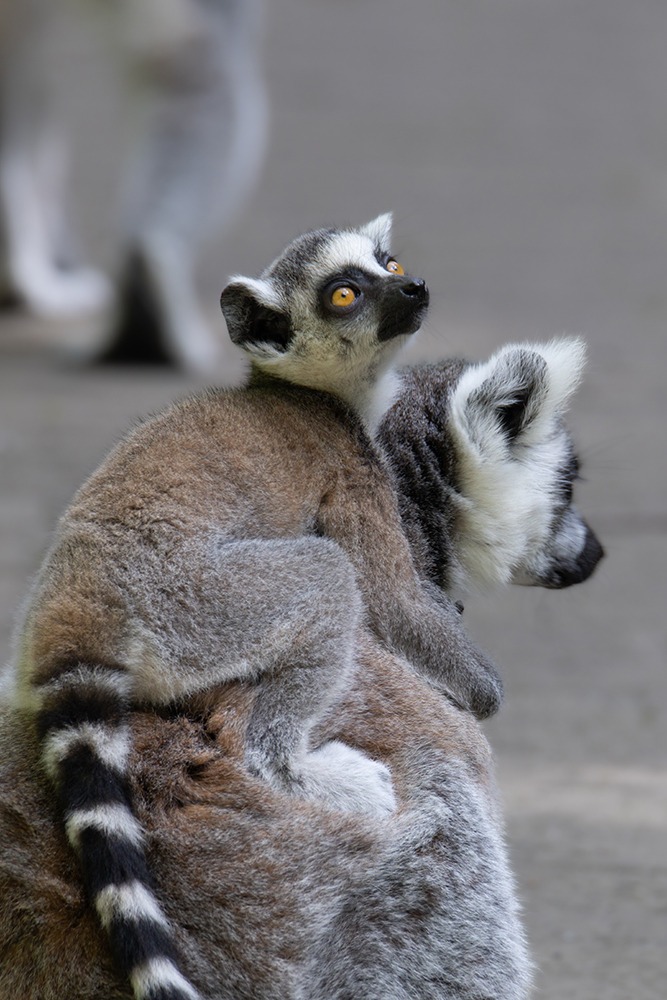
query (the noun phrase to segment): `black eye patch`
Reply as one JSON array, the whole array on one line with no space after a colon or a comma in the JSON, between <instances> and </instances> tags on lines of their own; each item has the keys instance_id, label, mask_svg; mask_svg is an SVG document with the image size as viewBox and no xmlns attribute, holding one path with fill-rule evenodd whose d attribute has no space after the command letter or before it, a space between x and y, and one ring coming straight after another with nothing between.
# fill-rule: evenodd
<instances>
[{"instance_id":1,"label":"black eye patch","mask_svg":"<svg viewBox=\"0 0 667 1000\"><path fill-rule=\"evenodd\" d=\"M371 299L375 297L382 280L379 276L371 274L359 268L350 267L329 277L321 284L318 293L318 307L321 315L327 317L333 315L341 317L356 313L366 298ZM336 289L349 287L356 297L350 306L344 310L332 304L331 298Z\"/></svg>"}]
</instances>

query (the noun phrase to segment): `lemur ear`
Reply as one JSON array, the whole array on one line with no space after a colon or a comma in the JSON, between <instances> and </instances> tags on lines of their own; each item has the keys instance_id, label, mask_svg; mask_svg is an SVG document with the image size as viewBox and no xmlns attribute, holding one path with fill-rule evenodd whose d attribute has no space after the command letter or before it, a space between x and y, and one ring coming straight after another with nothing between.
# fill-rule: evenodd
<instances>
[{"instance_id":1,"label":"lemur ear","mask_svg":"<svg viewBox=\"0 0 667 1000\"><path fill-rule=\"evenodd\" d=\"M385 213L360 228L360 232L371 240L379 250L385 253L389 253L391 248L392 218L392 213Z\"/></svg>"},{"instance_id":2,"label":"lemur ear","mask_svg":"<svg viewBox=\"0 0 667 1000\"><path fill-rule=\"evenodd\" d=\"M533 444L541 440L552 427L555 419L565 411L568 400L579 384L585 359L585 347L579 339L551 341L545 345L520 344L507 346L498 352L486 363L472 366L464 372L452 395L452 414L470 439L483 451Z\"/></svg>"},{"instance_id":3,"label":"lemur ear","mask_svg":"<svg viewBox=\"0 0 667 1000\"><path fill-rule=\"evenodd\" d=\"M267 349L286 350L292 337L292 332L289 317L270 282L265 280L235 276L230 281L221 294L220 303L231 340L245 349L262 353Z\"/></svg>"},{"instance_id":4,"label":"lemur ear","mask_svg":"<svg viewBox=\"0 0 667 1000\"><path fill-rule=\"evenodd\" d=\"M469 407L482 406L497 419L500 428L508 444L513 445L535 417L546 390L546 363L542 356L532 351L518 348L514 350L503 352L494 362L488 377L472 392L468 403Z\"/></svg>"}]
</instances>

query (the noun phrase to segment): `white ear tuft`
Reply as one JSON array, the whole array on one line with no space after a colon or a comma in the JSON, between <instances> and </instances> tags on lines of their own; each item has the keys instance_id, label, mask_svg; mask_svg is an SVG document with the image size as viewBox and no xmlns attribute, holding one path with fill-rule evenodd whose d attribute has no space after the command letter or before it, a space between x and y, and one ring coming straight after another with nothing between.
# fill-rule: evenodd
<instances>
[{"instance_id":1,"label":"white ear tuft","mask_svg":"<svg viewBox=\"0 0 667 1000\"><path fill-rule=\"evenodd\" d=\"M392 213L385 213L360 228L359 232L366 236L381 250L386 253L390 252L391 244L392 222Z\"/></svg>"},{"instance_id":2,"label":"white ear tuft","mask_svg":"<svg viewBox=\"0 0 667 1000\"><path fill-rule=\"evenodd\" d=\"M580 383L585 361L585 344L578 338L565 338L542 345L527 343L507 345L494 354L487 362L473 365L465 370L451 396L451 409L454 422L469 441L483 453L492 454L517 446L534 444L550 432L555 418L565 411L569 399Z\"/></svg>"},{"instance_id":3,"label":"white ear tuft","mask_svg":"<svg viewBox=\"0 0 667 1000\"><path fill-rule=\"evenodd\" d=\"M228 283L222 293L221 302L233 294L238 295L244 295L255 300L259 304L272 309L282 309L284 305L273 283L263 278L255 278L238 275L234 275L229 278Z\"/></svg>"},{"instance_id":4,"label":"white ear tuft","mask_svg":"<svg viewBox=\"0 0 667 1000\"><path fill-rule=\"evenodd\" d=\"M570 399L581 383L586 362L586 345L581 337L563 337L551 341L544 345L526 345L527 349L533 350L541 354L546 360L549 384L548 389L551 404L558 413L562 413L566 410Z\"/></svg>"}]
</instances>

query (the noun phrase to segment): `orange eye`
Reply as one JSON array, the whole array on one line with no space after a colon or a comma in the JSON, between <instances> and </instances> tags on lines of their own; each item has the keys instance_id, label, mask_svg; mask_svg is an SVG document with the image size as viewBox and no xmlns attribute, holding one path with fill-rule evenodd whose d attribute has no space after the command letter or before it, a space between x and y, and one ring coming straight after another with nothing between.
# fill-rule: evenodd
<instances>
[{"instance_id":1,"label":"orange eye","mask_svg":"<svg viewBox=\"0 0 667 1000\"><path fill-rule=\"evenodd\" d=\"M332 305L336 307L346 307L350 305L356 300L357 296L354 290L348 286L339 286L331 293L330 300Z\"/></svg>"},{"instance_id":2,"label":"orange eye","mask_svg":"<svg viewBox=\"0 0 667 1000\"><path fill-rule=\"evenodd\" d=\"M404 275L405 273L404 269L400 263L393 259L390 259L386 265L386 269L392 273L399 275Z\"/></svg>"}]
</instances>

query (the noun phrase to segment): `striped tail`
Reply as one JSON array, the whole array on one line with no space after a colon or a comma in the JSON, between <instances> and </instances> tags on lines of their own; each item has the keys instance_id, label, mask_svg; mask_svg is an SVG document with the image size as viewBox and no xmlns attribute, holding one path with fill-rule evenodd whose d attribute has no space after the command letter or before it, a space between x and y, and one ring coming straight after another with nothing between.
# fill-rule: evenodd
<instances>
[{"instance_id":1,"label":"striped tail","mask_svg":"<svg viewBox=\"0 0 667 1000\"><path fill-rule=\"evenodd\" d=\"M200 1000L200 996L179 970L171 928L152 890L153 881L145 857L143 832L133 813L126 772L130 738L127 720L130 685L129 677L120 670L79 664L38 689L41 697L37 721L46 769L58 789L68 840L79 856L85 888L108 935L117 964L130 980L136 1000Z\"/></svg>"}]
</instances>

